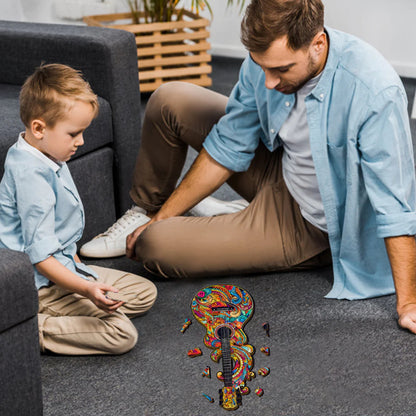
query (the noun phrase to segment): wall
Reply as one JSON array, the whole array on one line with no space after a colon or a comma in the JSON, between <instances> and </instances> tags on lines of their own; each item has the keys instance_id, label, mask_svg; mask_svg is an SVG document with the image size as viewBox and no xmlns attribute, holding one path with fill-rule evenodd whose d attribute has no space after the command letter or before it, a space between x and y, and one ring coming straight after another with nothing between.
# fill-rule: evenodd
<instances>
[{"instance_id":1,"label":"wall","mask_svg":"<svg viewBox=\"0 0 416 416\"><path fill-rule=\"evenodd\" d=\"M324 0L327 25L356 35L373 45L391 62L401 76L416 77L416 0ZM239 15L237 7L226 9L225 0L210 0L214 13L214 18L211 25L211 41L213 54L237 57L244 57L246 53L239 39L241 15Z\"/></svg>"},{"instance_id":2,"label":"wall","mask_svg":"<svg viewBox=\"0 0 416 416\"><path fill-rule=\"evenodd\" d=\"M326 25L357 35L377 48L392 64L401 76L416 77L416 0L323 0L326 8ZM214 12L214 16L211 26L211 34L212 54L236 57L243 57L247 54L239 39L241 15L237 6L226 8L226 0L209 0ZM55 1L65 3L65 0L0 0L0 18L11 20L22 20L44 22L81 23L78 21L59 20L54 12ZM108 5L120 11L126 8L125 0L104 0ZM71 0L73 11L77 10L76 3L82 4L84 8L93 2L96 9L98 0ZM206 10L203 15L209 18L209 14ZM191 0L185 0L184 4L189 4Z\"/></svg>"}]
</instances>

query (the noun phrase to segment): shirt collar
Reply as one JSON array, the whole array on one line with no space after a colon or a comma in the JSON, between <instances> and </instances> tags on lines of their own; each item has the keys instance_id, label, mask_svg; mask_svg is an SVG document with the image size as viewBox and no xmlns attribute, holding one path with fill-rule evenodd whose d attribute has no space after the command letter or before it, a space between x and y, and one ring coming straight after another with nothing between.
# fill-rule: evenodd
<instances>
[{"instance_id":1,"label":"shirt collar","mask_svg":"<svg viewBox=\"0 0 416 416\"><path fill-rule=\"evenodd\" d=\"M61 169L62 165L55 162L37 149L31 145L24 139L23 135L24 133L23 132L19 134L19 135L17 143L17 148L21 150L24 150L30 153L36 157L48 166L56 173Z\"/></svg>"},{"instance_id":2,"label":"shirt collar","mask_svg":"<svg viewBox=\"0 0 416 416\"><path fill-rule=\"evenodd\" d=\"M328 37L329 49L326 64L322 72L317 86L312 90L311 94L315 96L319 101L324 101L325 96L329 89L336 69L339 63L340 57L340 52L343 46L341 40L336 31L330 28L325 27L325 31Z\"/></svg>"},{"instance_id":3,"label":"shirt collar","mask_svg":"<svg viewBox=\"0 0 416 416\"><path fill-rule=\"evenodd\" d=\"M297 96L301 96L305 97L315 88L319 81L322 75L322 70L318 75L312 78L303 85L296 93Z\"/></svg>"}]
</instances>

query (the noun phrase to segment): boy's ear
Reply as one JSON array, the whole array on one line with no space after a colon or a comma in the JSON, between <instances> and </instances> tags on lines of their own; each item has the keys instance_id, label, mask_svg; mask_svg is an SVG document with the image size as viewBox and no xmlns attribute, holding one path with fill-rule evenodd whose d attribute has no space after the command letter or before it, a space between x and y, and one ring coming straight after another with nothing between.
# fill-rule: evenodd
<instances>
[{"instance_id":1,"label":"boy's ear","mask_svg":"<svg viewBox=\"0 0 416 416\"><path fill-rule=\"evenodd\" d=\"M43 138L45 129L46 128L46 124L43 120L39 119L34 119L36 120L32 120L31 125L31 131L33 135L35 138L40 140Z\"/></svg>"}]
</instances>

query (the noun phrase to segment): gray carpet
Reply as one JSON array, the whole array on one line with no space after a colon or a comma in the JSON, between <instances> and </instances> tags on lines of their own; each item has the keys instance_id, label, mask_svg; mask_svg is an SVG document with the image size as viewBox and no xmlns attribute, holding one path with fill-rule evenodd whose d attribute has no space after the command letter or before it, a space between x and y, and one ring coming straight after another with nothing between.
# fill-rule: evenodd
<instances>
[{"instance_id":1,"label":"gray carpet","mask_svg":"<svg viewBox=\"0 0 416 416\"><path fill-rule=\"evenodd\" d=\"M395 311L395 300L393 296L354 302L324 299L331 286L332 274L330 268L303 272L227 277L193 280L165 280L150 276L140 265L124 258L94 261L93 263L130 271L150 277L158 287L159 295L154 307L144 316L133 321L139 332L139 342L132 351L122 356L61 357L50 355L42 355L42 373L45 416L82 416L94 415L107 416L170 416L174 415L205 416L229 414L218 405L218 390L223 384L214 377L221 365L210 361L209 351L203 344L204 328L192 318L190 303L193 297L201 288L214 284L236 284L247 290L255 300L255 313L245 329L251 344L256 347L255 370L263 366L271 367L270 375L265 378L258 376L248 384L252 391L248 396L243 396L243 405L233 414L261 416L416 416L416 400L414 377L416 373L416 337L397 327ZM214 89L228 95L237 75L239 60L216 58L213 63ZM404 80L410 101L414 100L416 80ZM200 346L203 352L201 357L189 358L186 351ZM216 195L226 198L234 198L227 187L222 187ZM210 380L200 375L207 364L215 375ZM191 318L193 323L183 335L180 331L185 318ZM259 351L262 346L269 346L272 354L268 357ZM262 325L267 320L270 324L270 339L266 335ZM258 387L264 388L264 395L258 398L253 391ZM203 393L213 397L216 401L212 404L204 398ZM416 127L413 119L412 127L415 138ZM188 160L188 166L194 156L190 154Z\"/></svg>"}]
</instances>

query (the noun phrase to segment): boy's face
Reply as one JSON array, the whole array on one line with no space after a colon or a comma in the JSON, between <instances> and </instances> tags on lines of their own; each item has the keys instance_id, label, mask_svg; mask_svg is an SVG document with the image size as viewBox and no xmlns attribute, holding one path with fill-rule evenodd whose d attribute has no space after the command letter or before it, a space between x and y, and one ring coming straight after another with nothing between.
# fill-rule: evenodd
<instances>
[{"instance_id":1,"label":"boy's face","mask_svg":"<svg viewBox=\"0 0 416 416\"><path fill-rule=\"evenodd\" d=\"M66 114L66 118L61 120L57 121L54 127L50 127L44 124L42 131L43 135L41 139L36 141L36 146L40 151L53 160L62 162L66 162L74 155L78 148L84 144L83 133L93 120L94 116L94 111L91 104L81 101L75 100L71 108Z\"/></svg>"}]
</instances>

